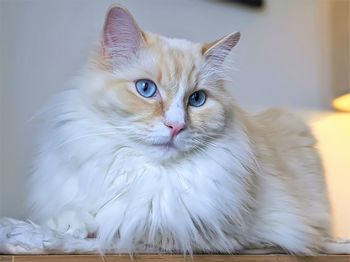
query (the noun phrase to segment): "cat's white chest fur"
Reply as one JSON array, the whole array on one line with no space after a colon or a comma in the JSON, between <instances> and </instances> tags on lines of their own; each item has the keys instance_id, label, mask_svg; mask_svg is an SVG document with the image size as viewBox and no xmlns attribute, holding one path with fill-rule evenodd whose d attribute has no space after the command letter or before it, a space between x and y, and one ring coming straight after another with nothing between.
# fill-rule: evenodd
<instances>
[{"instance_id":1,"label":"cat's white chest fur","mask_svg":"<svg viewBox=\"0 0 350 262\"><path fill-rule=\"evenodd\" d=\"M238 233L241 234L247 230L249 219L245 217L253 206L253 201L249 195L251 175L243 168L241 164L237 165L230 152L223 149L217 149L188 159L174 160L164 164L151 162L141 155L127 149L121 149L106 172L101 174L95 174L93 180L97 187L94 195L90 201L95 201L96 205L94 210L86 210L95 214L99 235L103 240L109 243L118 235L118 249L129 251L139 245L145 245L172 250L189 250L194 249L211 251L215 245L218 250L233 250L242 247L235 238Z\"/></svg>"}]
</instances>

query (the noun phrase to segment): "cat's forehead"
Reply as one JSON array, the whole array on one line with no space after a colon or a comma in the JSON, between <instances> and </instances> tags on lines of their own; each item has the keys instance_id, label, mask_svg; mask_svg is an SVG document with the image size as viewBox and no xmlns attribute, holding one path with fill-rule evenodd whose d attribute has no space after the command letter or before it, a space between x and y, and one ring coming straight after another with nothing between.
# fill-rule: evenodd
<instances>
[{"instance_id":1,"label":"cat's forehead","mask_svg":"<svg viewBox=\"0 0 350 262\"><path fill-rule=\"evenodd\" d=\"M193 51L198 45L188 40L184 39L174 38L170 38L162 36L159 37L161 38L159 38L163 44L167 45L170 48L172 48L177 50L181 50L185 52L188 51Z\"/></svg>"},{"instance_id":2,"label":"cat's forehead","mask_svg":"<svg viewBox=\"0 0 350 262\"><path fill-rule=\"evenodd\" d=\"M155 59L157 81L163 88L167 89L170 94L178 92L180 88L183 89L193 89L198 75L198 73L204 60L202 53L202 44L195 43L182 39L159 37L155 36L150 45L150 49Z\"/></svg>"},{"instance_id":3,"label":"cat's forehead","mask_svg":"<svg viewBox=\"0 0 350 262\"><path fill-rule=\"evenodd\" d=\"M180 63L184 65L190 65L190 64L198 66L203 61L202 48L202 44L192 42L186 39L170 38L162 36L152 35L152 34L147 36L148 42L148 46L152 53L158 58L165 58L167 63L176 63L174 62Z\"/></svg>"}]
</instances>

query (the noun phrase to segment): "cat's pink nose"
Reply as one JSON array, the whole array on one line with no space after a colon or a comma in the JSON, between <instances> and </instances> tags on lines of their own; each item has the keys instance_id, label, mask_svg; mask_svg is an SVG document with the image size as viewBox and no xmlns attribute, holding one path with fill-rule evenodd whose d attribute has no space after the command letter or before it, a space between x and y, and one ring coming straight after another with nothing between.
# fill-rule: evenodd
<instances>
[{"instance_id":1,"label":"cat's pink nose","mask_svg":"<svg viewBox=\"0 0 350 262\"><path fill-rule=\"evenodd\" d=\"M172 138L176 137L179 133L185 129L185 124L181 123L165 123L165 125L171 129L171 134Z\"/></svg>"}]
</instances>

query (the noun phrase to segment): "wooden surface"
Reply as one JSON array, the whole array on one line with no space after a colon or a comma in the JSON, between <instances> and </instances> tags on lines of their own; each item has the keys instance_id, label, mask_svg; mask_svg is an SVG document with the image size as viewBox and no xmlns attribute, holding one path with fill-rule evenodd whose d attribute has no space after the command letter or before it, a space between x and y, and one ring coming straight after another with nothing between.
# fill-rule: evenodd
<instances>
[{"instance_id":1,"label":"wooden surface","mask_svg":"<svg viewBox=\"0 0 350 262\"><path fill-rule=\"evenodd\" d=\"M16 256L0 256L0 262L55 262L59 261L70 262L132 262L140 261L145 262L245 262L252 261L265 262L269 261L278 262L324 262L328 261L337 262L350 262L350 256L342 255L323 256L311 257L298 257L287 255L234 255L197 255L192 257L188 256L185 257L180 255L140 255L132 257L125 255L110 255L103 257L96 255L28 255L24 256L20 255Z\"/></svg>"}]
</instances>

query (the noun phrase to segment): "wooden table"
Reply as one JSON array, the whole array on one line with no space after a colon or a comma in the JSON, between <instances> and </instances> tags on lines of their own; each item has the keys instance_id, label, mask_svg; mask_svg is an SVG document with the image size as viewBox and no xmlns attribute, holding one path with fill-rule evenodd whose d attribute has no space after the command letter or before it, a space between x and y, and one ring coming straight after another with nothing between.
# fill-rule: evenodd
<instances>
[{"instance_id":1,"label":"wooden table","mask_svg":"<svg viewBox=\"0 0 350 262\"><path fill-rule=\"evenodd\" d=\"M98 255L18 255L14 256L10 255L8 256L0 255L0 262L56 262L60 261L69 262L134 262L138 261L141 262L248 262L252 261L265 262L269 261L278 262L294 262L298 261L307 262L324 262L328 261L335 262L350 262L350 255L330 255L310 257L301 257L286 255L196 255L191 258L190 256L172 255L137 255L132 258L127 255L106 255L104 258Z\"/></svg>"}]
</instances>

